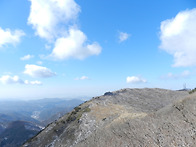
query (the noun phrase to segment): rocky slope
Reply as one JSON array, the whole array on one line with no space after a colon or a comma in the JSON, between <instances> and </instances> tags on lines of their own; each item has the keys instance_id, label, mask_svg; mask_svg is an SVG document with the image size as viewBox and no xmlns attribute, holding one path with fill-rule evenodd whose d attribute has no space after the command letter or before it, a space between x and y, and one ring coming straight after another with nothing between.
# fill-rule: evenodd
<instances>
[{"instance_id":1,"label":"rocky slope","mask_svg":"<svg viewBox=\"0 0 196 147\"><path fill-rule=\"evenodd\" d=\"M93 99L75 108L73 111L62 117L57 121L52 123L36 136L24 144L25 147L32 147L36 146L43 147L98 147L104 147L147 146L196 146L195 142L196 134L196 94L189 95L187 92L179 91L173 91L161 89L123 89L118 91L105 93L103 96L93 98Z\"/></svg>"}]
</instances>

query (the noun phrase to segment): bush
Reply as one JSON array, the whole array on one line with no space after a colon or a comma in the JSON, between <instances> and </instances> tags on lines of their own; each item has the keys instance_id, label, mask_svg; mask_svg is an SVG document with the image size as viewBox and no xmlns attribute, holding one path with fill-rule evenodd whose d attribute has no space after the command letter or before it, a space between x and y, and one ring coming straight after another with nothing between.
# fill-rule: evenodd
<instances>
[{"instance_id":1,"label":"bush","mask_svg":"<svg viewBox=\"0 0 196 147\"><path fill-rule=\"evenodd\" d=\"M76 107L74 108L77 113L81 108L82 107L80 107Z\"/></svg>"},{"instance_id":2,"label":"bush","mask_svg":"<svg viewBox=\"0 0 196 147\"><path fill-rule=\"evenodd\" d=\"M92 110L88 107L84 107L84 108L79 107L75 107L74 109L69 115L66 121L69 122L76 121L74 120L79 120L81 118L82 114L86 112L90 112Z\"/></svg>"},{"instance_id":3,"label":"bush","mask_svg":"<svg viewBox=\"0 0 196 147\"><path fill-rule=\"evenodd\" d=\"M189 90L189 94L191 94L195 92L196 92L196 88L192 89L190 92Z\"/></svg>"}]
</instances>

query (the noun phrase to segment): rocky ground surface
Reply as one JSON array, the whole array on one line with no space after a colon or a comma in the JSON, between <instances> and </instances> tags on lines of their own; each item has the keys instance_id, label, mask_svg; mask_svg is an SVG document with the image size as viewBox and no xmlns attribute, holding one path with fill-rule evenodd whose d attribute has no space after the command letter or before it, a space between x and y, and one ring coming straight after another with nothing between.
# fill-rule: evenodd
<instances>
[{"instance_id":1,"label":"rocky ground surface","mask_svg":"<svg viewBox=\"0 0 196 147\"><path fill-rule=\"evenodd\" d=\"M149 146L155 147L162 146L160 147L179 146L189 146L193 147L196 146L196 94L189 95L188 92L182 91L175 91L160 89L150 89L146 88L144 89L123 89L118 91L105 93L103 96L93 98L89 101L82 104L77 107L71 112L52 123L36 136L23 145L25 147L96 147L126 147Z\"/></svg>"}]
</instances>

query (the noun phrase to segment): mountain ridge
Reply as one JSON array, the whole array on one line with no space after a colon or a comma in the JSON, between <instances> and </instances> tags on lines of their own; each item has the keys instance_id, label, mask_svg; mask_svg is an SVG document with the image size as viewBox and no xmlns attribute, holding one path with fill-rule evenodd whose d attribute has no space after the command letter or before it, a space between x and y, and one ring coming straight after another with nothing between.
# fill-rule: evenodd
<instances>
[{"instance_id":1,"label":"mountain ridge","mask_svg":"<svg viewBox=\"0 0 196 147\"><path fill-rule=\"evenodd\" d=\"M106 93L102 96L96 97L78 106L72 111L55 122L52 123L45 129L35 137L24 144L23 146L44 146L57 147L64 146L62 147L71 146L77 147L98 146L145 146L170 146L181 143L185 145L192 145L195 143L194 139L190 137L190 133L185 134L185 136L181 135L181 131L186 132L190 127L185 127L187 122L185 120L182 114L177 108L181 108L181 103L185 103L186 99L187 101L186 105L195 103L196 95L191 95L191 98L185 98L190 96L186 91L174 91L162 89L153 89L145 88L143 89L122 89L117 91ZM186 107L188 112L192 113L192 109L196 109L195 106ZM178 130L178 120L180 122L179 126L183 126L184 130L182 129ZM184 140L187 135L189 137L190 143ZM190 119L194 120L196 115L195 116L190 114ZM172 145L172 140L167 137L168 134L174 141ZM177 134L173 131L169 131L173 129L176 129ZM181 142L175 138L179 138L183 141ZM189 103L187 99L191 99L191 103ZM195 125L195 121L190 121Z\"/></svg>"}]
</instances>

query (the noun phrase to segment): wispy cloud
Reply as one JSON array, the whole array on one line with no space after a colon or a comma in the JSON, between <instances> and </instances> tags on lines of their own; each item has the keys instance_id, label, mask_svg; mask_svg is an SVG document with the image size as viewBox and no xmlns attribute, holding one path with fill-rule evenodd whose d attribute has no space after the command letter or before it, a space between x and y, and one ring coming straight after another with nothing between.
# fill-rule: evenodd
<instances>
[{"instance_id":1,"label":"wispy cloud","mask_svg":"<svg viewBox=\"0 0 196 147\"><path fill-rule=\"evenodd\" d=\"M20 78L18 77L20 76L13 76L13 77L9 75L5 75L1 77L0 78L0 82L3 84L18 84L33 85L42 85L42 82L38 81L31 81L25 80L25 81Z\"/></svg>"},{"instance_id":2,"label":"wispy cloud","mask_svg":"<svg viewBox=\"0 0 196 147\"><path fill-rule=\"evenodd\" d=\"M81 76L83 77L78 77L74 79L76 80L88 80L90 78L86 76Z\"/></svg>"},{"instance_id":3,"label":"wispy cloud","mask_svg":"<svg viewBox=\"0 0 196 147\"><path fill-rule=\"evenodd\" d=\"M129 76L126 78L126 82L129 83L135 84L138 83L146 83L147 81L147 80L140 77L134 76Z\"/></svg>"},{"instance_id":4,"label":"wispy cloud","mask_svg":"<svg viewBox=\"0 0 196 147\"><path fill-rule=\"evenodd\" d=\"M27 60L34 58L34 55L28 55L30 54L26 55L20 58L20 60L24 60L22 61Z\"/></svg>"},{"instance_id":5,"label":"wispy cloud","mask_svg":"<svg viewBox=\"0 0 196 147\"><path fill-rule=\"evenodd\" d=\"M127 40L131 35L125 32L119 32L119 42L123 42Z\"/></svg>"},{"instance_id":6,"label":"wispy cloud","mask_svg":"<svg viewBox=\"0 0 196 147\"><path fill-rule=\"evenodd\" d=\"M46 43L45 47L47 50L51 49L51 46L47 44Z\"/></svg>"},{"instance_id":7,"label":"wispy cloud","mask_svg":"<svg viewBox=\"0 0 196 147\"><path fill-rule=\"evenodd\" d=\"M41 61L37 61L37 64L42 65L44 63Z\"/></svg>"},{"instance_id":8,"label":"wispy cloud","mask_svg":"<svg viewBox=\"0 0 196 147\"><path fill-rule=\"evenodd\" d=\"M26 80L23 82L28 85L42 85L42 82L40 81L36 81L38 80L34 81L30 81Z\"/></svg>"},{"instance_id":9,"label":"wispy cloud","mask_svg":"<svg viewBox=\"0 0 196 147\"><path fill-rule=\"evenodd\" d=\"M5 29L4 31L1 27L0 30L0 47L4 46L5 45L10 44L15 45L21 41L21 37L25 35L25 33L21 30L16 30L12 31L9 29Z\"/></svg>"},{"instance_id":10,"label":"wispy cloud","mask_svg":"<svg viewBox=\"0 0 196 147\"><path fill-rule=\"evenodd\" d=\"M161 75L161 79L175 79L186 78L190 76L191 76L191 72L187 70L183 71L183 72L179 74L175 74L171 73L171 72L166 75L162 76Z\"/></svg>"},{"instance_id":11,"label":"wispy cloud","mask_svg":"<svg viewBox=\"0 0 196 147\"><path fill-rule=\"evenodd\" d=\"M183 67L192 66L196 65L196 15L196 7L195 9L183 11L178 13L175 17L176 18L169 19L162 22L161 21L161 25L160 30L161 28L160 37L161 43L160 48L164 50L170 54L174 56L174 62L173 66L178 67Z\"/></svg>"},{"instance_id":12,"label":"wispy cloud","mask_svg":"<svg viewBox=\"0 0 196 147\"><path fill-rule=\"evenodd\" d=\"M56 75L57 74L51 71L51 70L47 68L42 66L32 65L27 64L25 67L24 75L25 74L26 74L32 77L41 78L46 78L51 77Z\"/></svg>"}]
</instances>

